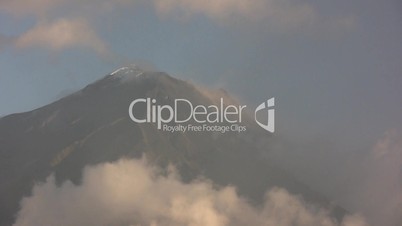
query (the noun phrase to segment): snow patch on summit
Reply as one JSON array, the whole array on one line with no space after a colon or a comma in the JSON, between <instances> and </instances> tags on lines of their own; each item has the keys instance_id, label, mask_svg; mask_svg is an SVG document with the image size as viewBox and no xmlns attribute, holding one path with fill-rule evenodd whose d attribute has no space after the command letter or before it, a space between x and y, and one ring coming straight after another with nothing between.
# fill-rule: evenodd
<instances>
[{"instance_id":1,"label":"snow patch on summit","mask_svg":"<svg viewBox=\"0 0 402 226\"><path fill-rule=\"evenodd\" d=\"M129 66L122 67L116 70L109 74L111 75L115 78L119 78L121 82L126 82L139 77L144 74L144 71L136 65L133 64Z\"/></svg>"},{"instance_id":2,"label":"snow patch on summit","mask_svg":"<svg viewBox=\"0 0 402 226\"><path fill-rule=\"evenodd\" d=\"M121 68L120 68L111 73L110 74L110 75L114 75L120 72L121 71L127 70L129 68L127 67L123 67Z\"/></svg>"}]
</instances>

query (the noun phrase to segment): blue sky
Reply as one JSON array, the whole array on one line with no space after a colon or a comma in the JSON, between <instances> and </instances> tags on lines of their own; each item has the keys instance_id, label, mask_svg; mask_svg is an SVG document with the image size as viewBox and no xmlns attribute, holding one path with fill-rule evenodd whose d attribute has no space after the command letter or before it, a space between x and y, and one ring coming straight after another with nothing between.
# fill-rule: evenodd
<instances>
[{"instance_id":1,"label":"blue sky","mask_svg":"<svg viewBox=\"0 0 402 226\"><path fill-rule=\"evenodd\" d=\"M214 1L194 0L84 0L0 0L0 116L34 109L47 104L100 78L120 67L130 63L134 63L169 73L173 76L214 87L223 87L248 104L257 104L271 97L276 97L276 104L278 133L303 142L319 139L338 145L343 149L357 150L373 147L384 134L401 134L402 128L402 4L399 0L338 0L218 0Z\"/></svg>"}]
</instances>

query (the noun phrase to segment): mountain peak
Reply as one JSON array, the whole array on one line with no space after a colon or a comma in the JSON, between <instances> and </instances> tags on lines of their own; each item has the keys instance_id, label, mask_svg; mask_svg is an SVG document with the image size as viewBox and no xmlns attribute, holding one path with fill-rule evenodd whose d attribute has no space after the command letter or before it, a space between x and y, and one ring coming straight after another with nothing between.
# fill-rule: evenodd
<instances>
[{"instance_id":1,"label":"mountain peak","mask_svg":"<svg viewBox=\"0 0 402 226\"><path fill-rule=\"evenodd\" d=\"M111 73L110 74L110 75L124 77L122 76L130 75L134 75L132 74L138 75L143 72L145 71L138 66L134 64L130 64L126 66L124 66L116 70Z\"/></svg>"}]
</instances>

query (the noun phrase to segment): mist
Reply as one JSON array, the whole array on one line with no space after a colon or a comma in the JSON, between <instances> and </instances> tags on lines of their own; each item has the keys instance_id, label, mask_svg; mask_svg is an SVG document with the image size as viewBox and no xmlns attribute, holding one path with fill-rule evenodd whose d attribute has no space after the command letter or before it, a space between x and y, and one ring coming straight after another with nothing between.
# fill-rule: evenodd
<instances>
[{"instance_id":1,"label":"mist","mask_svg":"<svg viewBox=\"0 0 402 226\"><path fill-rule=\"evenodd\" d=\"M330 216L328 210L319 208L307 203L300 197L293 195L281 188L274 188L266 192L264 204L258 207L249 204L247 200L237 194L234 186L218 187L208 180L200 178L189 183L182 182L174 167L169 167L165 170L152 166L143 158L139 160L133 159L122 159L116 162L86 167L83 173L82 184L76 185L68 181L58 186L55 182L54 176L49 176L46 181L35 185L32 191L32 196L24 198L21 203L21 208L14 226L47 225L98 225L148 225L152 226L161 225L167 226L171 225L210 226L238 225L307 226L315 225L330 226L360 226L367 225L364 219L358 215L346 215L340 224Z\"/></svg>"},{"instance_id":2,"label":"mist","mask_svg":"<svg viewBox=\"0 0 402 226\"><path fill-rule=\"evenodd\" d=\"M304 140L303 142L286 140L279 141L273 149L266 157L277 164L294 173L296 177L313 188L321 192L334 202L350 211L363 213L368 222L374 225L382 225L395 226L402 225L402 137L399 131L390 129L371 143L366 145L360 145L356 147L346 145L328 138L317 137L309 141Z\"/></svg>"}]
</instances>

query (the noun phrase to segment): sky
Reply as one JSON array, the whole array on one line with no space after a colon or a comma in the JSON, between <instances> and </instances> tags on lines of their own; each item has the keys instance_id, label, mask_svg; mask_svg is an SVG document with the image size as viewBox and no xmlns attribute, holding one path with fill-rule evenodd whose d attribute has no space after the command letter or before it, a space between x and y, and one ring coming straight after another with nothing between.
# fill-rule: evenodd
<instances>
[{"instance_id":1,"label":"sky","mask_svg":"<svg viewBox=\"0 0 402 226\"><path fill-rule=\"evenodd\" d=\"M355 192L360 190L362 185L343 180L347 172L354 172L355 177L362 177L359 173L370 165L382 171L373 173L392 175L391 181L381 183L399 183L396 188L402 188L402 116L402 3L397 0L338 0L218 0L214 1L192 0L113 0L0 0L0 116L27 111L43 106L85 86L122 66L132 63L155 70L166 72L175 77L212 87L222 87L247 104L256 105L271 97L276 97L277 133L286 137L286 149L298 150L278 157L304 179L351 208L363 209L353 203L349 203L344 191L330 188L342 184L349 184L349 188ZM381 165L375 160L378 152L385 153L396 159L391 164L382 158ZM294 152L306 159L315 159L316 168L307 167L306 162L298 161ZM339 181L327 182L324 175L318 174L324 168ZM365 166L347 160L355 158L367 161ZM397 195L394 184L389 194ZM346 165L344 172L339 170L339 164ZM378 184L377 178L366 178Z\"/></svg>"}]
</instances>

